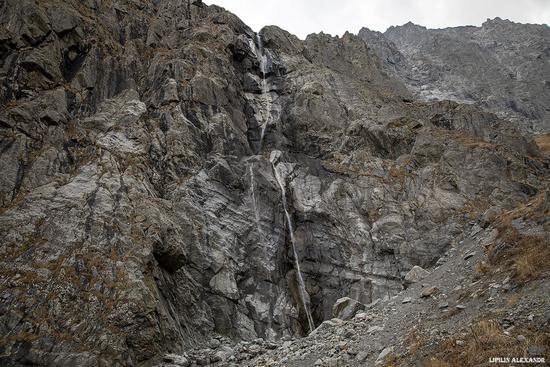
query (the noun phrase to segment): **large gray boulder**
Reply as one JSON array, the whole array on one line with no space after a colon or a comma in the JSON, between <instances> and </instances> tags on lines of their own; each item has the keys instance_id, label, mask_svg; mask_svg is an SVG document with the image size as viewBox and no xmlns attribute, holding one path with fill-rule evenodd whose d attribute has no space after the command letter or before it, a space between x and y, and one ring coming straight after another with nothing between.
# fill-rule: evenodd
<instances>
[{"instance_id":1,"label":"large gray boulder","mask_svg":"<svg viewBox=\"0 0 550 367\"><path fill-rule=\"evenodd\" d=\"M359 302L348 297L344 297L337 300L333 307L333 317L343 320L348 320L354 317L356 313L360 311L365 310L366 307L367 306Z\"/></svg>"},{"instance_id":2,"label":"large gray boulder","mask_svg":"<svg viewBox=\"0 0 550 367\"><path fill-rule=\"evenodd\" d=\"M425 277L430 274L430 273L421 267L415 265L405 276L405 281L409 283L415 283L420 281Z\"/></svg>"}]
</instances>

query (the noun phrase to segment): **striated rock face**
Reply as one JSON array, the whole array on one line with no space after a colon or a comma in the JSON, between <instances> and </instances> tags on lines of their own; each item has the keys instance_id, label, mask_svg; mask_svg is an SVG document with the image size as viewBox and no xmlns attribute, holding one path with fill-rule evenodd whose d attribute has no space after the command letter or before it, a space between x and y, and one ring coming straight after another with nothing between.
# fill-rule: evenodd
<instances>
[{"instance_id":1,"label":"striated rock face","mask_svg":"<svg viewBox=\"0 0 550 367\"><path fill-rule=\"evenodd\" d=\"M511 122L476 107L449 101L422 101L408 83L389 72L384 60L358 36L346 34L340 39L319 33L302 41L277 27L265 27L259 38L235 16L218 7L195 1L5 1L0 3L0 238L0 359L2 365L111 366L153 365L165 354L202 346L214 336L235 340L274 339L307 334L309 312L316 326L331 318L334 301L346 296L364 305L402 290L405 276L414 265L429 269L448 248L462 240L464 230L486 211L510 208L539 192L548 180L548 162L528 135ZM283 191L289 217L284 216Z\"/></svg>"},{"instance_id":2,"label":"striated rock face","mask_svg":"<svg viewBox=\"0 0 550 367\"><path fill-rule=\"evenodd\" d=\"M424 100L452 100L463 103L474 104L484 109L516 123L517 127L525 131L546 132L550 130L550 109L547 104L550 99L550 29L547 25L521 24L496 18L485 22L479 27L470 26L440 29L429 29L409 22L403 26L391 27L383 34L363 28L358 34L382 60L389 72L408 85L415 94Z\"/></svg>"}]
</instances>

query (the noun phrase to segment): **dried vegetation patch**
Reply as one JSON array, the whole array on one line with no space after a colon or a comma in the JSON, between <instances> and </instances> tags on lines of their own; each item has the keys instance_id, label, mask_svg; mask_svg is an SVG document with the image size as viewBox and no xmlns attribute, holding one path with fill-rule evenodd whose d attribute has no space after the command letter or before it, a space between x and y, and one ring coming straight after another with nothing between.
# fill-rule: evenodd
<instances>
[{"instance_id":1,"label":"dried vegetation patch","mask_svg":"<svg viewBox=\"0 0 550 367\"><path fill-rule=\"evenodd\" d=\"M496 240L488 249L488 256L489 264L511 270L514 277L517 281L523 282L547 276L550 271L550 240L547 235L547 230L549 225L550 211L548 207L548 193L541 193L525 204L502 214L497 218L495 223L498 233ZM545 229L540 232L534 231L530 232L520 231L514 223L518 221L526 223L530 226Z\"/></svg>"},{"instance_id":2,"label":"dried vegetation patch","mask_svg":"<svg viewBox=\"0 0 550 367\"><path fill-rule=\"evenodd\" d=\"M536 346L545 348L546 351L550 350L550 334L533 329L514 330L514 335L508 335L496 320L481 320L469 327L466 332L458 337L452 336L442 341L436 348L432 356L425 361L424 365L428 367L485 366L491 366L490 359L495 358L530 357L528 350L529 346ZM523 335L526 340L518 340L517 335Z\"/></svg>"},{"instance_id":3,"label":"dried vegetation patch","mask_svg":"<svg viewBox=\"0 0 550 367\"><path fill-rule=\"evenodd\" d=\"M546 153L550 153L550 133L548 134L544 134L536 136L534 140L540 150Z\"/></svg>"}]
</instances>

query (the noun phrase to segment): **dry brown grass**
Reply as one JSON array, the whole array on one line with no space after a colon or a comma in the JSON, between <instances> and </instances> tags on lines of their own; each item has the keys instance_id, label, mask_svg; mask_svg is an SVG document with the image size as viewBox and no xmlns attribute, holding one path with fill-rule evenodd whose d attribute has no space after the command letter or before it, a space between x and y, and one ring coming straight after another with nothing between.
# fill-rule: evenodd
<instances>
[{"instance_id":1,"label":"dry brown grass","mask_svg":"<svg viewBox=\"0 0 550 367\"><path fill-rule=\"evenodd\" d=\"M468 147L473 148L492 149L496 147L496 145L492 143L485 141L478 137L471 135L465 135L457 137L457 141L458 141L462 144Z\"/></svg>"},{"instance_id":2,"label":"dry brown grass","mask_svg":"<svg viewBox=\"0 0 550 367\"><path fill-rule=\"evenodd\" d=\"M465 216L468 220L473 220L479 217L482 213L488 209L490 205L489 201L485 198L480 197L478 198L474 198L467 201L460 210L461 214Z\"/></svg>"},{"instance_id":3,"label":"dry brown grass","mask_svg":"<svg viewBox=\"0 0 550 367\"><path fill-rule=\"evenodd\" d=\"M513 270L516 277L520 280L525 281L543 276L550 268L550 243L547 238L534 237L530 236L528 237L521 237L516 243L517 249L514 249L511 253Z\"/></svg>"},{"instance_id":4,"label":"dry brown grass","mask_svg":"<svg viewBox=\"0 0 550 367\"><path fill-rule=\"evenodd\" d=\"M440 360L436 358L431 358L430 360L426 362L426 367L452 367L451 365L444 361Z\"/></svg>"},{"instance_id":5,"label":"dry brown grass","mask_svg":"<svg viewBox=\"0 0 550 367\"><path fill-rule=\"evenodd\" d=\"M361 151L356 151L353 158L350 163L342 164L341 162L347 158L345 155L338 153L333 154L330 158L322 161L323 167L329 171L334 173L346 175L354 177L364 176L369 177L376 177L372 172L372 168L367 165L371 158L369 152L363 150ZM379 177L377 178L383 179L383 177Z\"/></svg>"},{"instance_id":6,"label":"dry brown grass","mask_svg":"<svg viewBox=\"0 0 550 367\"><path fill-rule=\"evenodd\" d=\"M535 137L535 142L541 151L546 153L550 153L550 133L546 134L542 134Z\"/></svg>"},{"instance_id":7,"label":"dry brown grass","mask_svg":"<svg viewBox=\"0 0 550 367\"><path fill-rule=\"evenodd\" d=\"M550 335L536 330L521 330L515 331L527 337L528 343L522 343L517 341L516 337L507 335L497 321L493 320L481 320L470 327L466 335L459 338L464 342L459 347L456 343L457 337L450 337L439 344L431 357L425 361L424 365L428 367L482 366L487 365L491 357L518 357L527 356L527 346L533 344L545 346L547 350L550 346Z\"/></svg>"},{"instance_id":8,"label":"dry brown grass","mask_svg":"<svg viewBox=\"0 0 550 367\"><path fill-rule=\"evenodd\" d=\"M517 219L527 220L533 223L540 224L548 220L550 213L546 208L545 197L545 193L541 193L535 197L529 202L499 216L496 221L496 226L498 233L496 241L488 249L488 257L490 265L497 265L510 270L517 281L524 282L546 276L550 269L550 240L547 236L539 235L527 235L522 233L513 225L513 221Z\"/></svg>"},{"instance_id":9,"label":"dry brown grass","mask_svg":"<svg viewBox=\"0 0 550 367\"><path fill-rule=\"evenodd\" d=\"M413 118L405 116L395 119L388 123L387 127L390 128L401 128L416 129L420 127L422 127L422 123L421 123L417 120Z\"/></svg>"},{"instance_id":10,"label":"dry brown grass","mask_svg":"<svg viewBox=\"0 0 550 367\"><path fill-rule=\"evenodd\" d=\"M507 305L512 307L518 304L521 299L521 297L520 293L514 293L514 294L510 296L507 302Z\"/></svg>"},{"instance_id":11,"label":"dry brown grass","mask_svg":"<svg viewBox=\"0 0 550 367\"><path fill-rule=\"evenodd\" d=\"M474 270L476 277L480 277L489 273L491 269L489 265L484 261L478 262L475 266Z\"/></svg>"},{"instance_id":12,"label":"dry brown grass","mask_svg":"<svg viewBox=\"0 0 550 367\"><path fill-rule=\"evenodd\" d=\"M405 338L404 342L407 347L409 353L414 354L418 352L424 345L425 341L425 337L424 337L416 330L412 330Z\"/></svg>"},{"instance_id":13,"label":"dry brown grass","mask_svg":"<svg viewBox=\"0 0 550 367\"><path fill-rule=\"evenodd\" d=\"M516 219L523 218L536 222L547 219L550 214L549 210L545 208L546 200L546 192L542 192L537 195L533 197L530 201L500 215L497 219L502 225L509 225L512 221Z\"/></svg>"},{"instance_id":14,"label":"dry brown grass","mask_svg":"<svg viewBox=\"0 0 550 367\"><path fill-rule=\"evenodd\" d=\"M441 128L433 129L434 133L443 138L447 141L455 141L466 147L471 148L490 149L494 149L498 146L496 144L488 142L477 136L461 130L448 130Z\"/></svg>"},{"instance_id":15,"label":"dry brown grass","mask_svg":"<svg viewBox=\"0 0 550 367\"><path fill-rule=\"evenodd\" d=\"M6 345L15 341L23 341L32 342L38 339L40 337L37 335L29 332L23 331L16 334L3 336L0 339L0 345Z\"/></svg>"},{"instance_id":16,"label":"dry brown grass","mask_svg":"<svg viewBox=\"0 0 550 367\"><path fill-rule=\"evenodd\" d=\"M404 190L407 179L410 175L408 166L412 163L412 158L409 157L404 161L399 164L391 164L388 170L389 175L394 180L400 184L401 190Z\"/></svg>"}]
</instances>

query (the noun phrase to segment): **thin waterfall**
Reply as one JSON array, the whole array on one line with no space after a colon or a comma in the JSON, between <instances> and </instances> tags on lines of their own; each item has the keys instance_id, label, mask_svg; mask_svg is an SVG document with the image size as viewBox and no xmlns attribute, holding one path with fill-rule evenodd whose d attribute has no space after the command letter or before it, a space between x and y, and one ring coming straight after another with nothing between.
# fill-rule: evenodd
<instances>
[{"instance_id":1,"label":"thin waterfall","mask_svg":"<svg viewBox=\"0 0 550 367\"><path fill-rule=\"evenodd\" d=\"M261 218L256 197L256 177L254 171L254 161L248 165L249 170L250 186L250 196L255 218L257 232L259 236L259 242L265 239L265 236L261 226ZM267 327L265 337L269 340L275 339L276 335L272 329L273 315L271 308L272 307L268 307L267 314ZM273 284L270 280L269 285L269 293L274 295L273 288Z\"/></svg>"},{"instance_id":2,"label":"thin waterfall","mask_svg":"<svg viewBox=\"0 0 550 367\"><path fill-rule=\"evenodd\" d=\"M271 120L271 105L272 103L267 80L268 59L264 50L260 34L256 34L256 43L250 37L248 40L250 46L257 59L260 68L261 76L261 89L259 118L261 127L261 133L258 151L262 150L266 128ZM261 224L261 217L256 196L256 179L254 169L254 162L249 164L250 186L250 195L255 218L257 232L261 241L266 239ZM266 335L269 339L276 335L272 328L273 315L269 307L268 326L266 333L272 333ZM270 281L270 290L273 290L273 285Z\"/></svg>"},{"instance_id":3,"label":"thin waterfall","mask_svg":"<svg viewBox=\"0 0 550 367\"><path fill-rule=\"evenodd\" d=\"M256 54L260 67L261 75L262 73L261 87L263 106L261 135L260 136L260 151L262 147L266 129L270 122L271 118L271 98L269 94L269 89L266 74L267 76L268 59L263 46L261 35L257 32L256 37L257 47Z\"/></svg>"},{"instance_id":4,"label":"thin waterfall","mask_svg":"<svg viewBox=\"0 0 550 367\"><path fill-rule=\"evenodd\" d=\"M296 249L295 242L294 231L291 218L287 207L285 186L277 168L276 163L277 157L274 150L271 155L270 159L276 180L280 188L284 212L291 241L291 244L295 261L295 264L298 281L299 294L308 322L309 332L311 332L315 329L315 325L312 316L308 307L305 286Z\"/></svg>"},{"instance_id":5,"label":"thin waterfall","mask_svg":"<svg viewBox=\"0 0 550 367\"><path fill-rule=\"evenodd\" d=\"M276 166L277 157L275 150L271 155L270 159L275 177L281 191L282 202L292 247L295 263L296 275L298 282L298 295L302 304L308 323L309 332L311 332L316 328L307 302L308 296L306 291L298 255L296 249L293 225L287 206L285 185ZM249 41L251 47L257 58L260 67L261 77L261 109L260 113L261 119L261 130L259 150L262 150L266 129L272 120L272 102L267 78L268 68L268 57L264 49L260 34L256 34L256 44L251 38ZM261 225L261 217L257 205L255 184L254 163L249 164L250 186L250 193L258 232L260 236L263 236Z\"/></svg>"},{"instance_id":6,"label":"thin waterfall","mask_svg":"<svg viewBox=\"0 0 550 367\"><path fill-rule=\"evenodd\" d=\"M256 196L255 191L255 180L254 167L254 163L249 164L250 186L250 192L253 209L255 217L256 225L258 233L261 238L263 235L262 230L260 225L261 221L259 210L258 211Z\"/></svg>"}]
</instances>

